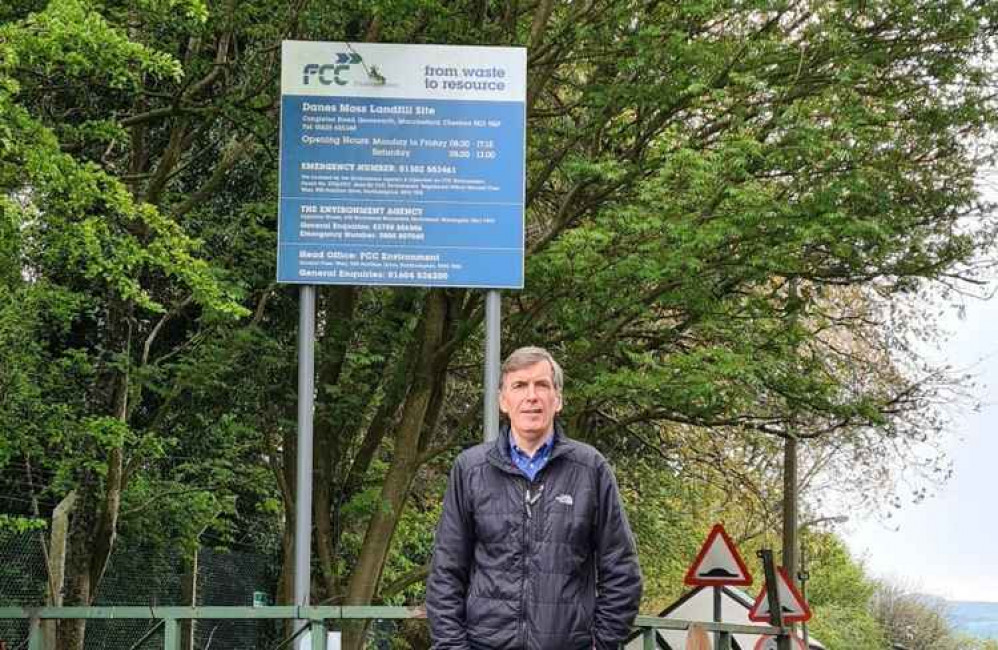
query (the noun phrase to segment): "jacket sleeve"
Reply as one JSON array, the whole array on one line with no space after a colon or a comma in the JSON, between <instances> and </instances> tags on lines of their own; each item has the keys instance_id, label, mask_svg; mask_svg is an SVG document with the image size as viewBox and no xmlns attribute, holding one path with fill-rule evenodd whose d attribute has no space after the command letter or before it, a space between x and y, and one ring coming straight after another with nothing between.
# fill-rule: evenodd
<instances>
[{"instance_id":1,"label":"jacket sleeve","mask_svg":"<svg viewBox=\"0 0 998 650\"><path fill-rule=\"evenodd\" d=\"M426 589L426 606L434 650L467 650L469 646L466 628L466 601L474 543L474 528L466 492L464 473L460 457L452 469L444 500L442 514L437 528L432 563Z\"/></svg>"},{"instance_id":2,"label":"jacket sleeve","mask_svg":"<svg viewBox=\"0 0 998 650\"><path fill-rule=\"evenodd\" d=\"M634 619L637 614L642 592L642 581L635 544L622 504L614 475L607 462L603 459L598 468L599 506L595 532L595 546L597 574L597 591L595 607L594 626L595 645L598 650L614 649L629 636Z\"/></svg>"}]
</instances>

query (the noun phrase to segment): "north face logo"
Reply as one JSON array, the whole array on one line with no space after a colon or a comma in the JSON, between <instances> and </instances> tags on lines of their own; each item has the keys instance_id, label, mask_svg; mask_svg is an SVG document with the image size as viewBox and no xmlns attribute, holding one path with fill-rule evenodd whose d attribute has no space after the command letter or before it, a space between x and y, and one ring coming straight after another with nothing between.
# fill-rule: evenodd
<instances>
[{"instance_id":1,"label":"north face logo","mask_svg":"<svg viewBox=\"0 0 998 650\"><path fill-rule=\"evenodd\" d=\"M569 506L573 506L573 499L571 495L567 494L562 494L555 497L555 501L564 505Z\"/></svg>"}]
</instances>

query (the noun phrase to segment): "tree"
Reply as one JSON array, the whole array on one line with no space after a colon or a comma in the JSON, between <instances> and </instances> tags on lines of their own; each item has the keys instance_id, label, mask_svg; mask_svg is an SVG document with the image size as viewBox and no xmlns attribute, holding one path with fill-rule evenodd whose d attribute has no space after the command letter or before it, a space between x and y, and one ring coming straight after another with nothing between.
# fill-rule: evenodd
<instances>
[{"instance_id":1,"label":"tree","mask_svg":"<svg viewBox=\"0 0 998 650\"><path fill-rule=\"evenodd\" d=\"M261 0L210 7L196 0L133 4L23 1L3 9L0 145L3 250L5 286L33 318L8 326L13 365L0 417L15 424L11 457L41 459L36 443L73 452L38 477L51 499L78 491L69 557L101 549L74 569L74 599L85 603L97 582L128 489L169 491L171 478L240 492L235 510L219 505L215 521L254 520L260 531L283 525L287 598L293 513L295 295L273 284L279 39L516 44L529 46L526 290L507 296L506 349L529 341L551 347L569 370L567 428L621 462L654 452L672 477L707 476L722 439L737 442L729 461L765 453L793 422L815 441L814 459L880 458L885 448L905 462L931 418L928 384L893 367L871 377L876 361L840 345L849 336L866 336L879 354L891 342L880 306L929 282L974 280L964 266L994 236L973 184L995 117L987 62L996 24L989 4L885 1L859 3L667 3L597 0L582 3L442 2L435 0L350 0L332 5ZM440 488L439 464L461 445L478 439L481 295L469 290L322 288L318 309L315 528L320 577L313 599L357 603L387 598L419 553L395 535L410 503L421 522L432 508L422 498ZM237 470L215 474L209 461L173 477L170 454L180 449ZM247 474L265 471L275 479L268 490L248 490ZM279 495L284 515L265 523ZM976 231L958 227L967 216L980 218Z\"/></svg>"},{"instance_id":2,"label":"tree","mask_svg":"<svg viewBox=\"0 0 998 650\"><path fill-rule=\"evenodd\" d=\"M884 583L879 585L872 601L872 613L884 630L889 641L903 645L911 650L955 650L964 647L945 617L944 604L939 599L921 595L896 584Z\"/></svg>"},{"instance_id":3,"label":"tree","mask_svg":"<svg viewBox=\"0 0 998 650\"><path fill-rule=\"evenodd\" d=\"M4 248L12 253L4 273L4 358L17 359L6 374L2 417L14 425L5 443L6 456L21 459L35 495L57 500L72 493L73 510L65 556L49 559L65 567L65 604L92 604L114 544L126 488L139 482L144 466L167 448L170 439L148 424L155 421L157 400L149 394L171 380L162 362L190 346L196 329L175 326L179 315L186 312L207 323L245 315L238 289L196 253L197 245L180 224L134 196L115 175L90 158L99 142L110 152L116 138L122 137L120 125L105 120L109 97L137 92L144 84L179 79L182 71L175 59L134 42L85 4L68 0L3 27L0 36L4 54L0 75L0 194L4 218ZM84 622L68 621L59 626L64 648L82 647ZM106 93L96 101L95 88Z\"/></svg>"},{"instance_id":4,"label":"tree","mask_svg":"<svg viewBox=\"0 0 998 650\"><path fill-rule=\"evenodd\" d=\"M877 586L866 574L862 565L853 560L842 541L832 534L811 532L803 536L802 543L807 544L809 579L807 583L807 598L814 615L813 622L809 624L810 633L831 650L851 648L858 650L878 650L884 647L886 639L879 620L871 614L871 605Z\"/></svg>"},{"instance_id":5,"label":"tree","mask_svg":"<svg viewBox=\"0 0 998 650\"><path fill-rule=\"evenodd\" d=\"M961 638L960 643L963 644L959 647L971 648L975 650L994 650L998 649L998 641L991 639L986 640L967 638Z\"/></svg>"}]
</instances>

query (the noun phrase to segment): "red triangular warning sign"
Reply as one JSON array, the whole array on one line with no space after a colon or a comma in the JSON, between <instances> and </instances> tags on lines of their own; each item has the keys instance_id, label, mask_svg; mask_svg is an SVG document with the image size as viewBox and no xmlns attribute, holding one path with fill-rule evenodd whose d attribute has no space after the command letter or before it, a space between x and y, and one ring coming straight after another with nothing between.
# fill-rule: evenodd
<instances>
[{"instance_id":1,"label":"red triangular warning sign","mask_svg":"<svg viewBox=\"0 0 998 650\"><path fill-rule=\"evenodd\" d=\"M752 584L752 577L732 541L721 524L714 524L704 544L684 578L684 583L688 585L709 586L734 585L744 586Z\"/></svg>"},{"instance_id":2,"label":"red triangular warning sign","mask_svg":"<svg viewBox=\"0 0 998 650\"><path fill-rule=\"evenodd\" d=\"M777 587L784 623L808 621L812 615L810 608L797 589L788 577L783 567L777 567ZM748 615L750 620L757 622L770 622L770 606L767 591L767 586L765 582L761 591Z\"/></svg>"}]
</instances>

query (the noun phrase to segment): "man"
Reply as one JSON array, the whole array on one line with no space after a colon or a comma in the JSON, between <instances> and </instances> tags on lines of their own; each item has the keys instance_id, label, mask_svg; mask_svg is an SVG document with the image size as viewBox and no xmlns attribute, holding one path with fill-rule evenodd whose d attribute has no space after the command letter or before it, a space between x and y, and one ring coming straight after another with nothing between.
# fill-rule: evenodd
<instances>
[{"instance_id":1,"label":"man","mask_svg":"<svg viewBox=\"0 0 998 650\"><path fill-rule=\"evenodd\" d=\"M542 348L530 347L515 350L503 364L499 406L510 422L501 428L498 439L462 452L452 470L436 537L431 573L427 585L427 609L435 650L612 650L627 637L641 598L641 579L634 543L609 464L594 448L566 437L555 417L562 407L563 372L555 360Z\"/></svg>"}]
</instances>

